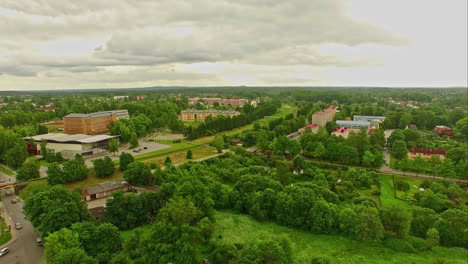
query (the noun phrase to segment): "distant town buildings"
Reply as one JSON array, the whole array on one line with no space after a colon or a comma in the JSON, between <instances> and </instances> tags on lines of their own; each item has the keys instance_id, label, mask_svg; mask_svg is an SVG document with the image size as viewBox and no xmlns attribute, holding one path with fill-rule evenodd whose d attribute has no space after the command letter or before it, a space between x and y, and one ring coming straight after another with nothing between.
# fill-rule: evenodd
<instances>
[{"instance_id":1,"label":"distant town buildings","mask_svg":"<svg viewBox=\"0 0 468 264\"><path fill-rule=\"evenodd\" d=\"M332 105L327 108L327 109L317 112L312 115L312 124L315 124L319 126L320 127L325 127L327 122L333 121L336 113L336 106Z\"/></svg>"},{"instance_id":2,"label":"distant town buildings","mask_svg":"<svg viewBox=\"0 0 468 264\"><path fill-rule=\"evenodd\" d=\"M114 100L121 101L123 101L129 98L129 96L114 96L114 98L113 96Z\"/></svg>"},{"instance_id":3,"label":"distant town buildings","mask_svg":"<svg viewBox=\"0 0 468 264\"><path fill-rule=\"evenodd\" d=\"M227 116L231 117L236 116L240 114L239 112L232 109L226 110L218 110L214 109L202 110L192 109L188 109L186 110L182 110L179 117L183 121L203 121L205 120L207 116L217 117L218 116Z\"/></svg>"},{"instance_id":4,"label":"distant town buildings","mask_svg":"<svg viewBox=\"0 0 468 264\"><path fill-rule=\"evenodd\" d=\"M433 156L437 156L441 159L445 159L445 156L447 152L446 150L436 149L415 148L410 148L408 154L408 159L413 160L415 159L415 157L419 156L427 160L429 159Z\"/></svg>"},{"instance_id":5,"label":"distant town buildings","mask_svg":"<svg viewBox=\"0 0 468 264\"><path fill-rule=\"evenodd\" d=\"M60 108L52 107L39 107L34 109L37 111L54 111Z\"/></svg>"},{"instance_id":6,"label":"distant town buildings","mask_svg":"<svg viewBox=\"0 0 468 264\"><path fill-rule=\"evenodd\" d=\"M340 128L336 128L331 134L332 135L341 136L345 138L348 138L350 131L351 130L347 127L338 127Z\"/></svg>"},{"instance_id":7,"label":"distant town buildings","mask_svg":"<svg viewBox=\"0 0 468 264\"><path fill-rule=\"evenodd\" d=\"M212 98L200 98L196 97L194 98L190 98L187 100L189 104L195 104L200 102L201 103L208 106L214 106L215 103L218 103L220 105L231 105L233 108L242 107L250 100L246 99L232 99ZM254 106L258 106L258 100L253 100L256 102L251 104Z\"/></svg>"},{"instance_id":8,"label":"distant town buildings","mask_svg":"<svg viewBox=\"0 0 468 264\"><path fill-rule=\"evenodd\" d=\"M433 130L434 133L441 135L449 135L449 136L453 134L452 129L446 126L439 125L441 126L436 126Z\"/></svg>"},{"instance_id":9,"label":"distant town buildings","mask_svg":"<svg viewBox=\"0 0 468 264\"><path fill-rule=\"evenodd\" d=\"M40 155L40 145L43 140L47 143L46 148L52 150L56 153L61 152L64 157L73 158L75 154L79 154L85 157L87 156L91 156L108 151L108 143L110 139L119 137L118 136L102 135L95 135L93 136L81 134L74 134L48 133L50 134L45 134L28 137L24 137L25 141L28 142L27 149L29 153L36 155Z\"/></svg>"},{"instance_id":10,"label":"distant town buildings","mask_svg":"<svg viewBox=\"0 0 468 264\"><path fill-rule=\"evenodd\" d=\"M146 95L139 95L135 96L136 101L138 101L146 98Z\"/></svg>"},{"instance_id":11,"label":"distant town buildings","mask_svg":"<svg viewBox=\"0 0 468 264\"><path fill-rule=\"evenodd\" d=\"M110 131L108 127L111 122L121 119L129 119L128 110L112 110L114 111L98 112L89 114L73 113L68 115L63 118L64 122L64 129L65 133L70 134L87 134L91 135L104 134Z\"/></svg>"},{"instance_id":12,"label":"distant town buildings","mask_svg":"<svg viewBox=\"0 0 468 264\"><path fill-rule=\"evenodd\" d=\"M346 127L350 129L359 129L363 128L367 129L370 127L371 123L366 121L359 121L341 120L337 120L336 123L338 127Z\"/></svg>"}]
</instances>

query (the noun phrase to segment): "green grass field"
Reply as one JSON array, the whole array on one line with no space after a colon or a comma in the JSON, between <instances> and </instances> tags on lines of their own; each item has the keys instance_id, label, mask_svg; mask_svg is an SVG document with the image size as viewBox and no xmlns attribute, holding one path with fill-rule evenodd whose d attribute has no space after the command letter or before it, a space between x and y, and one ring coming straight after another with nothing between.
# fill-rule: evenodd
<instances>
[{"instance_id":1,"label":"green grass field","mask_svg":"<svg viewBox=\"0 0 468 264\"><path fill-rule=\"evenodd\" d=\"M412 206L407 202L395 198L394 186L393 185L392 176L388 175L381 175L380 178L381 205L384 207L388 206L392 204L398 204L408 208Z\"/></svg>"},{"instance_id":2,"label":"green grass field","mask_svg":"<svg viewBox=\"0 0 468 264\"><path fill-rule=\"evenodd\" d=\"M341 236L323 235L318 235L308 232L278 225L271 222L259 222L248 216L230 212L222 211L215 214L216 223L213 237L217 237L221 236L222 240L229 243L244 243L256 239L272 238L274 239L280 235L288 236L293 244L293 254L295 263L310 263L310 258L324 256L330 258L332 264L386 264L390 263L401 264L426 264L438 257L446 258L446 263L461 264L465 264L468 257L468 250L457 248L448 248L438 247L431 251L416 254L400 253L385 247L380 242L367 242L352 240Z\"/></svg>"}]
</instances>

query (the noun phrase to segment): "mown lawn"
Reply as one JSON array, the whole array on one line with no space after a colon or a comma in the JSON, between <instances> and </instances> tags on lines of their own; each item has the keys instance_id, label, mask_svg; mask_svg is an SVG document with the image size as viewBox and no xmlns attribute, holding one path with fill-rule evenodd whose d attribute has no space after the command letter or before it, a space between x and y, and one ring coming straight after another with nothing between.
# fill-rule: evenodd
<instances>
[{"instance_id":1,"label":"mown lawn","mask_svg":"<svg viewBox=\"0 0 468 264\"><path fill-rule=\"evenodd\" d=\"M384 207L388 206L392 204L398 204L408 208L412 207L411 206L408 202L400 200L395 198L395 195L393 183L392 176L388 175L381 175L380 178L380 188L381 196L380 194L381 201L381 205Z\"/></svg>"},{"instance_id":2,"label":"mown lawn","mask_svg":"<svg viewBox=\"0 0 468 264\"><path fill-rule=\"evenodd\" d=\"M311 257L318 257L322 256L330 258L331 263L350 264L386 264L390 263L401 264L424 264L431 263L434 258L441 257L446 259L446 263L461 264L465 264L468 257L468 250L459 248L448 248L438 247L431 251L416 254L402 253L397 252L385 247L381 243L375 242L366 242L354 240L339 236L325 235L317 235L309 232L278 225L271 222L259 222L248 216L225 211L215 213L216 222L213 237L218 238L229 243L245 243L257 239L276 238L279 236L287 236L293 242L293 249L294 263L310 263Z\"/></svg>"}]
</instances>

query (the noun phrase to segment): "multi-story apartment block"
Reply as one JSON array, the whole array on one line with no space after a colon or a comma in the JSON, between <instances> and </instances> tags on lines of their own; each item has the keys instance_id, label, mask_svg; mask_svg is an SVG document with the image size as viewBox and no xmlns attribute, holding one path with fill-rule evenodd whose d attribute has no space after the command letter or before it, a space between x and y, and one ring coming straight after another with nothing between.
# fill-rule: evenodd
<instances>
[{"instance_id":1,"label":"multi-story apartment block","mask_svg":"<svg viewBox=\"0 0 468 264\"><path fill-rule=\"evenodd\" d=\"M332 106L334 105L330 106L326 109L315 113L312 115L312 124L316 124L320 127L325 127L326 123L334 120L334 119L336 112L336 106Z\"/></svg>"}]
</instances>

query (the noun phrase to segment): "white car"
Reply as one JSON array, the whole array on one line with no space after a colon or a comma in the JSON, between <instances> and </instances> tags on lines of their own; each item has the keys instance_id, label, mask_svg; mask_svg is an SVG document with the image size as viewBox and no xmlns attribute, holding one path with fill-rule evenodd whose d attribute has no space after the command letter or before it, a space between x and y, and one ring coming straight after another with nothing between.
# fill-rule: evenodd
<instances>
[{"instance_id":1,"label":"white car","mask_svg":"<svg viewBox=\"0 0 468 264\"><path fill-rule=\"evenodd\" d=\"M21 223L15 223L15 227L17 230L22 229L22 227Z\"/></svg>"},{"instance_id":2,"label":"white car","mask_svg":"<svg viewBox=\"0 0 468 264\"><path fill-rule=\"evenodd\" d=\"M4 248L0 250L0 256L2 256L6 255L9 251L9 249L8 248Z\"/></svg>"}]
</instances>

